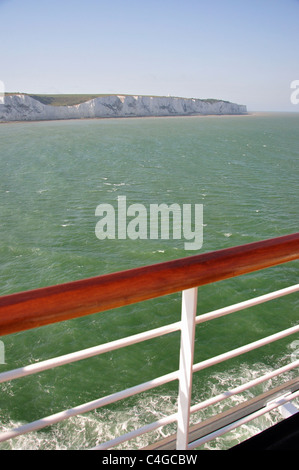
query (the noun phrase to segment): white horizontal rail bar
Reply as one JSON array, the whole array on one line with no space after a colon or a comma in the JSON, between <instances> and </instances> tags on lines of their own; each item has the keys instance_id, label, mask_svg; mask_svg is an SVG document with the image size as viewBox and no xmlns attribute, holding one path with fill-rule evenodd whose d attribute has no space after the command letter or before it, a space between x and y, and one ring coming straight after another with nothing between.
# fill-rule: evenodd
<instances>
[{"instance_id":1,"label":"white horizontal rail bar","mask_svg":"<svg viewBox=\"0 0 299 470\"><path fill-rule=\"evenodd\" d=\"M59 422L71 417L88 412L100 407L105 406L136 394L149 390L174 380L178 379L179 372L177 371L152 380L104 397L91 401L70 409L66 410L18 427L11 430L0 433L0 442L16 437L19 435L34 431Z\"/></svg>"},{"instance_id":2,"label":"white horizontal rail bar","mask_svg":"<svg viewBox=\"0 0 299 470\"><path fill-rule=\"evenodd\" d=\"M225 353L219 355L204 361L198 363L193 366L193 373L211 366L225 361L250 351L271 343L290 335L299 332L299 325L298 325L269 336L257 341L248 344Z\"/></svg>"},{"instance_id":3,"label":"white horizontal rail bar","mask_svg":"<svg viewBox=\"0 0 299 470\"><path fill-rule=\"evenodd\" d=\"M91 357L100 354L176 331L180 330L181 326L181 321L176 323L108 343L41 362L10 371L5 372L0 374L0 383L17 378L22 377L55 367ZM76 415L81 414L111 403L169 382L178 379L179 370L156 379L116 393L70 409L27 424L6 432L0 433L0 442L50 425ZM208 360L197 364L192 368L194 372L226 360L282 338L288 335L295 333L299 330L299 326L297 326L276 334ZM299 284L288 288L227 307L196 317L196 322L199 323L247 308L262 302L295 292L299 289ZM176 414L169 418L175 420L178 414ZM161 427L153 423L149 426Z\"/></svg>"},{"instance_id":4,"label":"white horizontal rail bar","mask_svg":"<svg viewBox=\"0 0 299 470\"><path fill-rule=\"evenodd\" d=\"M211 440L216 438L228 432L233 430L238 427L261 416L270 411L298 397L299 397L299 390L285 397L278 398L277 401L272 402L263 408L243 418L201 438L193 442L188 446L188 450L191 450L210 441Z\"/></svg>"},{"instance_id":5,"label":"white horizontal rail bar","mask_svg":"<svg viewBox=\"0 0 299 470\"><path fill-rule=\"evenodd\" d=\"M167 334L180 330L181 323L180 321L175 323L128 337L79 351L61 356L56 358L50 359L9 371L4 372L0 374L0 383L19 378L56 367L77 361L89 358L124 347Z\"/></svg>"},{"instance_id":6,"label":"white horizontal rail bar","mask_svg":"<svg viewBox=\"0 0 299 470\"><path fill-rule=\"evenodd\" d=\"M190 414L194 413L202 409L217 403L240 393L250 388L260 384L277 376L287 372L299 366L299 360L297 360L280 368L270 372L258 378L227 391L190 407ZM105 450L137 437L141 435L155 430L160 427L167 425L177 420L177 413L168 416L125 434L97 446L89 450Z\"/></svg>"},{"instance_id":7,"label":"white horizontal rail bar","mask_svg":"<svg viewBox=\"0 0 299 470\"><path fill-rule=\"evenodd\" d=\"M146 425L142 427L125 434L114 439L98 445L90 450L106 450L112 447L114 447L122 443L132 439L141 435L155 430L160 427L164 426L173 422L177 420L178 416L177 413L170 415L160 419L155 422Z\"/></svg>"},{"instance_id":8,"label":"white horizontal rail bar","mask_svg":"<svg viewBox=\"0 0 299 470\"><path fill-rule=\"evenodd\" d=\"M297 284L292 286L269 293L264 295L241 302L233 305L218 309L208 313L196 316L196 324L202 323L232 313L263 303L286 295L299 291L299 284Z\"/></svg>"},{"instance_id":9,"label":"white horizontal rail bar","mask_svg":"<svg viewBox=\"0 0 299 470\"><path fill-rule=\"evenodd\" d=\"M212 405L229 398L257 385L258 385L277 376L287 372L299 366L299 359L278 369L272 371L264 375L253 380L236 387L211 398L192 406L190 410L191 414L196 412L202 409Z\"/></svg>"},{"instance_id":10,"label":"white horizontal rail bar","mask_svg":"<svg viewBox=\"0 0 299 470\"><path fill-rule=\"evenodd\" d=\"M2 383L46 370L64 365L81 360L89 358L114 350L154 338L180 330L181 326L181 321L125 338L86 349L29 365L9 371L0 373L0 383ZM295 292L299 290L299 284L283 289L239 303L210 312L196 317L196 324L200 323L247 308L266 301Z\"/></svg>"}]
</instances>

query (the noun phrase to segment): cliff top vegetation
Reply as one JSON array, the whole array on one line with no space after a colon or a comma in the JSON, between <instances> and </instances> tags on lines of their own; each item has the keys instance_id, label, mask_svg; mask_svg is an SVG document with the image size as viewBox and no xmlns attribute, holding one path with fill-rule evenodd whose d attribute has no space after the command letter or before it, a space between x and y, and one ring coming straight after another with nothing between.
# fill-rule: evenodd
<instances>
[{"instance_id":1,"label":"cliff top vegetation","mask_svg":"<svg viewBox=\"0 0 299 470\"><path fill-rule=\"evenodd\" d=\"M11 95L22 94L27 95L36 100L46 105L57 106L72 106L80 104L99 97L114 96L134 96L136 95L120 94L122 93L116 94L31 94L19 92L8 92L4 95ZM207 102L212 104L216 102L221 101L228 103L227 101L216 99L208 98L210 99L202 99L199 101ZM148 96L170 98L178 98L180 97L168 96L162 96L146 95L142 96ZM182 98L185 99L196 99L194 98Z\"/></svg>"}]
</instances>

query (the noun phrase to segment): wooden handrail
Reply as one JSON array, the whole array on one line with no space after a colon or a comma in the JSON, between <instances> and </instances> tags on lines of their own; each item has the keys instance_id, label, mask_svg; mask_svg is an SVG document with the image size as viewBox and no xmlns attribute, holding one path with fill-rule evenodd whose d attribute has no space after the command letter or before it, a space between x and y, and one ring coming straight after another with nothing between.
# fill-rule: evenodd
<instances>
[{"instance_id":1,"label":"wooden handrail","mask_svg":"<svg viewBox=\"0 0 299 470\"><path fill-rule=\"evenodd\" d=\"M4 296L0 297L0 335L5 335L41 326L111 309L165 295L241 275L298 259L299 255L299 232L290 235L197 255L147 266L62 284Z\"/></svg>"}]
</instances>

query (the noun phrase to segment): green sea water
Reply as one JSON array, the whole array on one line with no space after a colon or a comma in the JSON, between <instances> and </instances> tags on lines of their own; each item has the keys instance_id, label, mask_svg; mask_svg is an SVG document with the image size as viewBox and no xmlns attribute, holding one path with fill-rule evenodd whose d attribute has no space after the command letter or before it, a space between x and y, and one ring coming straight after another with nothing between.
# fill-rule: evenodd
<instances>
[{"instance_id":1,"label":"green sea water","mask_svg":"<svg viewBox=\"0 0 299 470\"><path fill-rule=\"evenodd\" d=\"M225 116L111 119L0 124L0 295L52 285L179 258L293 233L298 231L299 113ZM0 431L67 409L168 373L178 369L179 334L173 333L162 338L3 384L0 388ZM181 297L180 293L130 306L0 338L5 348L5 364L0 364L0 372L100 344L177 321L180 317ZM175 411L178 385L174 382L146 393L1 444L0 449L69 449L89 448L100 442ZM184 239L98 239L95 234L97 205L106 203L117 207L118 196L125 196L128 204L198 204L203 204L203 246L198 252L184 250ZM295 325L298 321L299 295L294 294L199 326L196 331L195 363ZM192 400L196 402L285 364L294 353L298 338L291 337L196 374L194 378ZM200 288L198 294L198 314L248 299L298 282L298 261ZM203 447L225 449L280 418L274 413ZM175 431L174 425L131 442L124 448L136 448ZM192 423L208 417L216 411L214 407L192 417ZM258 391L254 390L235 399L235 404ZM216 410L224 410L231 402L225 401ZM269 388L268 382L259 391Z\"/></svg>"}]
</instances>

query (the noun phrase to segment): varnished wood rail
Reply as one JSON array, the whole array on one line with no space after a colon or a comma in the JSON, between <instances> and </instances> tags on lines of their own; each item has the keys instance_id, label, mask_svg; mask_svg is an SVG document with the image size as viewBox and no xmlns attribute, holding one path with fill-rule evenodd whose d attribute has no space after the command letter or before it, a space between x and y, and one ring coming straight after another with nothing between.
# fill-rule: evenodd
<instances>
[{"instance_id":1,"label":"varnished wood rail","mask_svg":"<svg viewBox=\"0 0 299 470\"><path fill-rule=\"evenodd\" d=\"M0 297L0 336L103 311L131 304L218 281L245 274L295 260L299 258L299 232L276 238L174 260L96 277L4 296Z\"/></svg>"}]
</instances>

